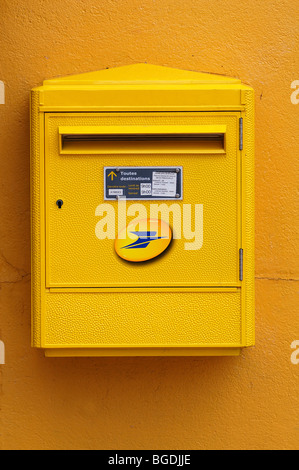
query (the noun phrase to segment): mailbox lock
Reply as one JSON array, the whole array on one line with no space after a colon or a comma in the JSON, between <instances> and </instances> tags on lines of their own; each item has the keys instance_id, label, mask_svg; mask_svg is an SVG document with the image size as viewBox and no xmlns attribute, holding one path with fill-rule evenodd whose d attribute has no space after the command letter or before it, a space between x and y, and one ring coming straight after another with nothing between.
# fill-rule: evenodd
<instances>
[{"instance_id":1,"label":"mailbox lock","mask_svg":"<svg viewBox=\"0 0 299 470\"><path fill-rule=\"evenodd\" d=\"M56 201L56 205L57 205L60 210L63 204L63 200L59 199Z\"/></svg>"}]
</instances>

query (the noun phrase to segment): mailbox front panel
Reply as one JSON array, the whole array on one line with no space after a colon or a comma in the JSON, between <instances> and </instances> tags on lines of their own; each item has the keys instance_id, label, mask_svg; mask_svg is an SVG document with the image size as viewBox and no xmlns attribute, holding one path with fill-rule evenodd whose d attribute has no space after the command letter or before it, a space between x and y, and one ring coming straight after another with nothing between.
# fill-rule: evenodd
<instances>
[{"instance_id":1,"label":"mailbox front panel","mask_svg":"<svg viewBox=\"0 0 299 470\"><path fill-rule=\"evenodd\" d=\"M212 286L239 287L239 253L241 232L240 179L240 162L238 146L240 112L227 113L51 113L45 115L45 178L46 238L46 287L68 288L117 287L181 287ZM138 203L142 203L149 218L151 203L162 204L171 209L169 223L173 227L173 212L181 221L181 239L177 232L169 247L163 255L145 263L129 263L117 256L112 239L98 239L95 228L100 220L96 207L105 203L111 205L115 213L115 236L118 232L118 205L116 200L104 200L104 167L119 168L161 168L176 167L181 169L182 183L182 197L178 200L172 198L164 200L127 200L127 221L132 220ZM119 140L120 129L143 134L152 130L159 138L151 136L128 143ZM76 138L62 148L61 133L76 131ZM88 142L91 131L94 139L95 133L110 133L105 142ZM194 134L189 141L190 132L209 132L207 140L194 140ZM188 230L195 231L194 218L196 207L200 215L197 220L196 234L189 240ZM178 134L185 132L181 140L175 141L169 130ZM144 212L136 212L135 217L144 218ZM214 130L221 130L222 142L216 134ZM58 208L56 200L63 200L62 208ZM192 226L185 221L191 213Z\"/></svg>"}]
</instances>

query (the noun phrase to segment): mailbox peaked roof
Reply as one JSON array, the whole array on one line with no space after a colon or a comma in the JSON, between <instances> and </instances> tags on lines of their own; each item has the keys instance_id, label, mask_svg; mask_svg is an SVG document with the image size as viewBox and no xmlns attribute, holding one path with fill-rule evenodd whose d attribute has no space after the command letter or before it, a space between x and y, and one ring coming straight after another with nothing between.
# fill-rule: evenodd
<instances>
[{"instance_id":1,"label":"mailbox peaked roof","mask_svg":"<svg viewBox=\"0 0 299 470\"><path fill-rule=\"evenodd\" d=\"M240 79L213 74L181 70L167 67L145 64L143 63L91 72L45 80L42 86L34 89L39 95L39 102L40 110L45 112L116 111L126 112L145 111L243 111L246 100L245 93L251 88L241 83Z\"/></svg>"},{"instance_id":2,"label":"mailbox peaked roof","mask_svg":"<svg viewBox=\"0 0 299 470\"><path fill-rule=\"evenodd\" d=\"M168 67L152 65L143 63L113 68L108 68L103 70L51 79L44 81L44 85L97 85L116 82L121 83L143 84L147 83L158 84L166 83L195 84L233 84L240 83L239 79L214 74L183 70Z\"/></svg>"}]
</instances>

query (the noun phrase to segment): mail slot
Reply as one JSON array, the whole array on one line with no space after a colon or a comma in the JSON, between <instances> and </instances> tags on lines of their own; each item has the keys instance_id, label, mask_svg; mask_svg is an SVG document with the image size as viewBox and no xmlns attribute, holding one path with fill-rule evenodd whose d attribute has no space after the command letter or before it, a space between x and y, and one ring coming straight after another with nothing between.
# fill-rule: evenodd
<instances>
[{"instance_id":1,"label":"mail slot","mask_svg":"<svg viewBox=\"0 0 299 470\"><path fill-rule=\"evenodd\" d=\"M145 64L129 66L49 80L31 91L32 332L32 346L44 349L47 356L238 355L242 348L254 345L254 170L253 89L234 78L179 70Z\"/></svg>"},{"instance_id":2,"label":"mail slot","mask_svg":"<svg viewBox=\"0 0 299 470\"><path fill-rule=\"evenodd\" d=\"M153 152L162 154L169 153L225 153L225 140L226 126L140 126L123 126L83 127L63 127L59 128L60 140L60 154L105 154L110 153L149 154Z\"/></svg>"}]
</instances>

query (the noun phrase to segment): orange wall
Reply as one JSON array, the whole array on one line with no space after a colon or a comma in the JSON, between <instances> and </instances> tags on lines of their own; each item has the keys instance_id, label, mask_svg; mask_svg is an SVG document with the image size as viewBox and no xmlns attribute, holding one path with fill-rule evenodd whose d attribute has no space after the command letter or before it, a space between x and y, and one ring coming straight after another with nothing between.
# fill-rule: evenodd
<instances>
[{"instance_id":1,"label":"orange wall","mask_svg":"<svg viewBox=\"0 0 299 470\"><path fill-rule=\"evenodd\" d=\"M1 168L0 203L1 222L0 231L0 338L6 344L6 365L0 367L0 446L5 449L48 449L59 448L126 449L283 448L299 448L299 405L298 390L299 366L291 363L291 342L299 338L298 293L298 204L295 200L298 171L298 139L299 106L291 103L291 83L299 78L298 21L298 3L294 0L183 0L100 0L2 0L0 20L0 78L6 86L6 105L0 105L0 164ZM243 352L240 358L141 358L45 359L42 352L30 348L30 236L29 211L29 90L47 78L146 61L154 64L235 76L254 87L256 96L256 347Z\"/></svg>"}]
</instances>

